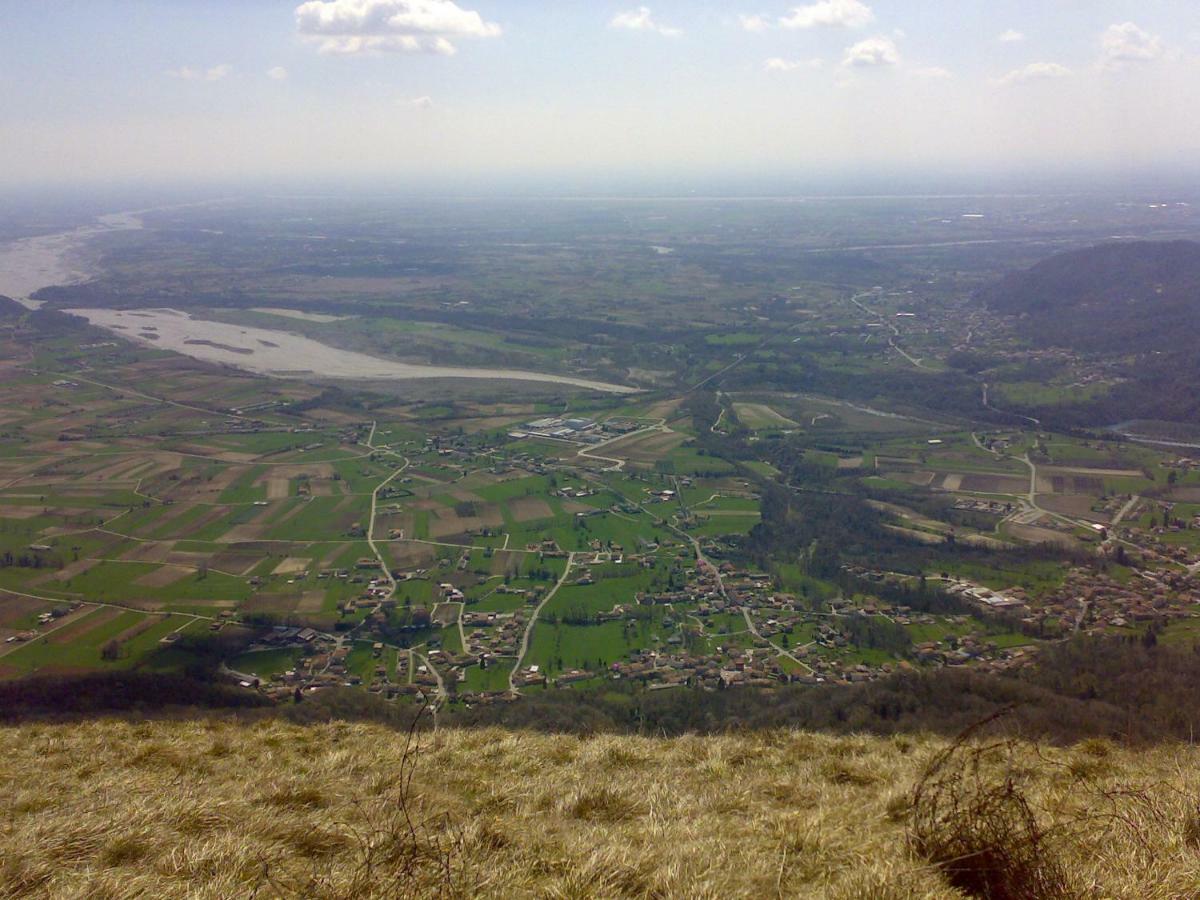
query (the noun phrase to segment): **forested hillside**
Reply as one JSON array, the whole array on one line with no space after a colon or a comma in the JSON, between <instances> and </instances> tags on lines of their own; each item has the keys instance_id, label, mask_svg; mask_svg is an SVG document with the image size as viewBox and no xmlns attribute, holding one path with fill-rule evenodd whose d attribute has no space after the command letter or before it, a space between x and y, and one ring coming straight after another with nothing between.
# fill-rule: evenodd
<instances>
[{"instance_id":1,"label":"forested hillside","mask_svg":"<svg viewBox=\"0 0 1200 900\"><path fill-rule=\"evenodd\" d=\"M1012 274L980 294L991 310L1024 317L1021 332L1035 343L1064 346L1087 352L1145 352L1151 350L1183 350L1194 346L1195 329L1200 323L1200 243L1188 241L1110 243L1053 256L1023 272Z\"/></svg>"}]
</instances>

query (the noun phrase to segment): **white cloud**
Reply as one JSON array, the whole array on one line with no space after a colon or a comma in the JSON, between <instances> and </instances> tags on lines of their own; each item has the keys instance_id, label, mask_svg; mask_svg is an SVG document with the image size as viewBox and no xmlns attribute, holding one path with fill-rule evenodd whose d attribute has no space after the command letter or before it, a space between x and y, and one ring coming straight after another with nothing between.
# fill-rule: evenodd
<instances>
[{"instance_id":1,"label":"white cloud","mask_svg":"<svg viewBox=\"0 0 1200 900\"><path fill-rule=\"evenodd\" d=\"M900 60L899 52L893 40L885 36L876 36L861 41L847 48L843 56L842 65L846 67L867 67L890 66L898 64Z\"/></svg>"},{"instance_id":2,"label":"white cloud","mask_svg":"<svg viewBox=\"0 0 1200 900\"><path fill-rule=\"evenodd\" d=\"M863 27L874 21L875 16L871 9L860 0L819 0L808 5L794 8L790 14L779 19L780 27L791 29L808 29L816 27L835 27L858 28Z\"/></svg>"},{"instance_id":3,"label":"white cloud","mask_svg":"<svg viewBox=\"0 0 1200 900\"><path fill-rule=\"evenodd\" d=\"M938 66L928 66L926 67L919 67L912 70L913 74L920 78L932 80L943 80L952 78L953 74L948 69Z\"/></svg>"},{"instance_id":4,"label":"white cloud","mask_svg":"<svg viewBox=\"0 0 1200 900\"><path fill-rule=\"evenodd\" d=\"M233 67L228 64L218 64L207 69L203 69L186 66L166 72L171 77L189 81L200 81L215 82L223 79L233 72Z\"/></svg>"},{"instance_id":5,"label":"white cloud","mask_svg":"<svg viewBox=\"0 0 1200 900\"><path fill-rule=\"evenodd\" d=\"M766 30L770 27L770 23L764 16L756 14L748 15L744 14L739 16L739 23L742 29L752 32L761 32Z\"/></svg>"},{"instance_id":6,"label":"white cloud","mask_svg":"<svg viewBox=\"0 0 1200 900\"><path fill-rule=\"evenodd\" d=\"M280 66L276 66L266 71L266 74L269 79L276 81L285 81L288 77L288 73L285 67Z\"/></svg>"},{"instance_id":7,"label":"white cloud","mask_svg":"<svg viewBox=\"0 0 1200 900\"><path fill-rule=\"evenodd\" d=\"M1071 70L1061 64L1049 62L1034 62L1020 68L1013 70L1002 76L991 80L992 85L1006 86L1033 80L1054 79L1066 77L1072 75Z\"/></svg>"},{"instance_id":8,"label":"white cloud","mask_svg":"<svg viewBox=\"0 0 1200 900\"><path fill-rule=\"evenodd\" d=\"M814 58L806 60L790 60L778 57L771 57L764 61L764 69L769 72L788 72L800 69L816 69L823 66L823 60L819 58Z\"/></svg>"},{"instance_id":9,"label":"white cloud","mask_svg":"<svg viewBox=\"0 0 1200 900\"><path fill-rule=\"evenodd\" d=\"M629 30L654 32L667 37L677 37L683 33L680 29L659 23L654 17L649 7L642 6L637 8L616 14L609 22L609 27Z\"/></svg>"},{"instance_id":10,"label":"white cloud","mask_svg":"<svg viewBox=\"0 0 1200 900\"><path fill-rule=\"evenodd\" d=\"M478 12L463 9L451 0L308 0L295 8L296 27L299 33L317 45L319 52L333 54L358 54L384 52L421 52L451 55L456 52L455 40L468 37L485 38L498 36L502 31L498 24L485 21Z\"/></svg>"},{"instance_id":11,"label":"white cloud","mask_svg":"<svg viewBox=\"0 0 1200 900\"><path fill-rule=\"evenodd\" d=\"M418 110L426 110L430 109L435 105L433 100L428 94L416 97L403 99L399 103L405 107Z\"/></svg>"},{"instance_id":12,"label":"white cloud","mask_svg":"<svg viewBox=\"0 0 1200 900\"><path fill-rule=\"evenodd\" d=\"M1159 36L1149 34L1132 22L1110 25L1101 36L1101 67L1109 69L1118 69L1129 63L1147 62L1161 57L1166 51Z\"/></svg>"},{"instance_id":13,"label":"white cloud","mask_svg":"<svg viewBox=\"0 0 1200 900\"><path fill-rule=\"evenodd\" d=\"M998 35L997 40L1002 43L1018 43L1026 40L1026 35L1022 32L1018 30L1010 28Z\"/></svg>"}]
</instances>

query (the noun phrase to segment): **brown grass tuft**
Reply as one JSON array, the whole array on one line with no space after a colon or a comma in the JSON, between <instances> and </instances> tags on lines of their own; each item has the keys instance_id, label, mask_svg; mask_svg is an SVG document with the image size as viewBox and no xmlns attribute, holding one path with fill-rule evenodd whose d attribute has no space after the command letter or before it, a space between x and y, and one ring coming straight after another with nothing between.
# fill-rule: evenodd
<instances>
[{"instance_id":1,"label":"brown grass tuft","mask_svg":"<svg viewBox=\"0 0 1200 900\"><path fill-rule=\"evenodd\" d=\"M587 821L605 822L612 823L635 817L637 810L636 804L619 793L606 787L584 789L573 796L566 804L566 809L570 817Z\"/></svg>"},{"instance_id":2,"label":"brown grass tuft","mask_svg":"<svg viewBox=\"0 0 1200 900\"><path fill-rule=\"evenodd\" d=\"M324 794L317 787L302 785L289 785L278 789L262 798L261 802L266 805L290 810L305 809L312 810L324 808L329 804Z\"/></svg>"}]
</instances>

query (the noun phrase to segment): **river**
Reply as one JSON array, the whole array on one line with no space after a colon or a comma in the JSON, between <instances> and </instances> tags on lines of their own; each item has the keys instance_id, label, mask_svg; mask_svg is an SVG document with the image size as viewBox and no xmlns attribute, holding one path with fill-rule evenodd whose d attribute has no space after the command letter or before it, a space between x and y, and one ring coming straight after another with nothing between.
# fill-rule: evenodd
<instances>
[{"instance_id":1,"label":"river","mask_svg":"<svg viewBox=\"0 0 1200 900\"><path fill-rule=\"evenodd\" d=\"M115 213L99 217L96 224L83 226L64 232L27 238L11 242L0 247L0 295L10 297L30 309L37 309L42 303L31 298L34 293L44 287L80 283L95 275L83 250L87 242L98 235L108 232L142 228L142 222L136 213Z\"/></svg>"},{"instance_id":2,"label":"river","mask_svg":"<svg viewBox=\"0 0 1200 900\"><path fill-rule=\"evenodd\" d=\"M132 341L157 348L174 351L203 361L224 364L272 377L374 380L453 378L547 382L612 393L634 393L637 388L563 375L516 370L410 364L337 348L291 332L198 319L182 311L167 308L121 310L98 308L81 308L64 310Z\"/></svg>"},{"instance_id":3,"label":"river","mask_svg":"<svg viewBox=\"0 0 1200 900\"><path fill-rule=\"evenodd\" d=\"M122 310L106 309L73 309L68 312L135 342L180 353L196 359L223 364L274 377L385 380L452 378L546 382L611 393L635 393L637 388L571 376L516 370L410 364L337 348L288 332L202 320L173 309ZM31 296L42 287L79 283L95 276L85 245L99 234L144 227L136 211L99 216L96 223L59 233L22 239L0 246L0 293L34 310L42 304ZM275 313L307 318L304 313L272 309Z\"/></svg>"}]
</instances>

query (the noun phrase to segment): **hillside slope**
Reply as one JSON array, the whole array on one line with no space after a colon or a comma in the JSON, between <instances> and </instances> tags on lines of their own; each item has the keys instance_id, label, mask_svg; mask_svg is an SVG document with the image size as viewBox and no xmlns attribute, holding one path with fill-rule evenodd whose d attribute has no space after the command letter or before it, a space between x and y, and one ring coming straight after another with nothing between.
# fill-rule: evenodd
<instances>
[{"instance_id":1,"label":"hillside slope","mask_svg":"<svg viewBox=\"0 0 1200 900\"><path fill-rule=\"evenodd\" d=\"M1022 272L1011 274L995 285L981 292L981 298L993 311L1028 317L1023 332L1037 343L1061 345L1084 351L1139 353L1155 350L1184 350L1193 347L1195 330L1200 326L1200 243L1189 241L1155 242L1106 243L1089 248L1057 254Z\"/></svg>"},{"instance_id":2,"label":"hillside slope","mask_svg":"<svg viewBox=\"0 0 1200 900\"><path fill-rule=\"evenodd\" d=\"M749 736L654 738L545 736L496 730L447 730L424 736L413 767L405 757L405 735L373 726L338 724L304 727L272 722L250 726L208 721L19 726L0 730L0 893L7 896L388 897L404 896L687 897L794 896L900 898L959 897L936 866L910 852L906 839L910 790L925 764L946 742L930 739L840 738L784 731ZM1060 863L1071 888L1106 897L1166 898L1192 895L1200 879L1195 797L1200 796L1200 751L1178 745L1137 753L1094 741L1070 750L994 749L975 758L1026 793L1040 821L1056 821L1041 854ZM407 776L413 778L407 803L400 800Z\"/></svg>"}]
</instances>

